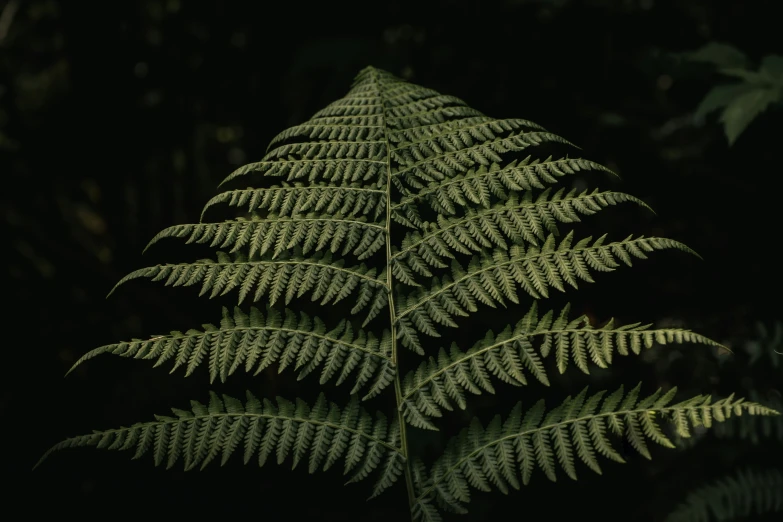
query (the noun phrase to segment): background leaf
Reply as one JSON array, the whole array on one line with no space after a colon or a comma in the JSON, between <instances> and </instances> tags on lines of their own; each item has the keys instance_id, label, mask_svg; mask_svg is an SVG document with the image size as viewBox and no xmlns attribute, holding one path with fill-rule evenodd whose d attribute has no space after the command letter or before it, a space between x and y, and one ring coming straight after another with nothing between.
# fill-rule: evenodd
<instances>
[{"instance_id":1,"label":"background leaf","mask_svg":"<svg viewBox=\"0 0 783 522\"><path fill-rule=\"evenodd\" d=\"M775 81L779 83L783 86L783 56L779 55L767 55L762 60L760 70L763 73L767 75Z\"/></svg>"},{"instance_id":2,"label":"background leaf","mask_svg":"<svg viewBox=\"0 0 783 522\"><path fill-rule=\"evenodd\" d=\"M724 124L724 129L730 145L734 144L739 136L755 118L771 104L780 98L780 91L776 89L767 88L769 89L754 89L743 94L733 100L726 108L722 114L721 120Z\"/></svg>"},{"instance_id":3,"label":"background leaf","mask_svg":"<svg viewBox=\"0 0 783 522\"><path fill-rule=\"evenodd\" d=\"M706 116L710 113L720 108L728 105L736 98L752 89L752 86L744 83L739 84L723 85L716 86L712 88L698 106L693 117L695 124L703 124Z\"/></svg>"},{"instance_id":4,"label":"background leaf","mask_svg":"<svg viewBox=\"0 0 783 522\"><path fill-rule=\"evenodd\" d=\"M699 49L695 51L685 54L686 58L692 61L696 61L712 63L720 68L742 68L747 64L748 60L745 54L734 46L728 44L716 42L710 42Z\"/></svg>"}]
</instances>

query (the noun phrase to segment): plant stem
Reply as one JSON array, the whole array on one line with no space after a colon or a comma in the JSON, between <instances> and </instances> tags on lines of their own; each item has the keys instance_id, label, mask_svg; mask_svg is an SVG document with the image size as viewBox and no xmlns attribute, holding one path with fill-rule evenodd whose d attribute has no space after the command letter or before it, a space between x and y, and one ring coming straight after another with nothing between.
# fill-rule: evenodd
<instances>
[{"instance_id":1,"label":"plant stem","mask_svg":"<svg viewBox=\"0 0 783 522\"><path fill-rule=\"evenodd\" d=\"M410 513L414 505L415 495L409 461L405 418L402 409L402 391L399 372L398 355L398 348L396 332L396 315L393 294L391 265L392 261L391 244L391 181L390 146L384 108L383 117L383 125L386 144L386 171L387 175L386 192L386 219L385 223L386 243L388 302L390 318L392 361L395 367L395 377L394 382L396 405L400 434L401 452L405 458L404 471ZM379 96L383 102L382 90L377 78L374 74L374 80Z\"/></svg>"}]
</instances>

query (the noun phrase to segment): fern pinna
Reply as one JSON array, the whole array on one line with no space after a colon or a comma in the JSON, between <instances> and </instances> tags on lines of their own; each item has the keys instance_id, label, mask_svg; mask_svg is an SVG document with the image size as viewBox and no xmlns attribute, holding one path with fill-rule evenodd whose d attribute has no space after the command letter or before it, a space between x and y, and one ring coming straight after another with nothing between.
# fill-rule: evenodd
<instances>
[{"instance_id":1,"label":"fern pinna","mask_svg":"<svg viewBox=\"0 0 783 522\"><path fill-rule=\"evenodd\" d=\"M686 499L675 508L666 518L664 522L727 522L739 520L745 520L754 515L764 515L783 512L783 473L777 469L761 470L741 469L737 472L720 478L688 494Z\"/></svg>"},{"instance_id":2,"label":"fern pinna","mask_svg":"<svg viewBox=\"0 0 783 522\"><path fill-rule=\"evenodd\" d=\"M320 396L316 400L260 399L248 392L245 401L212 393L209 400L149 422L67 439L50 450L79 446L134 450L137 457L150 451L156 464L171 466L181 459L188 469L243 453L245 462L290 459L314 471L340 464L354 482L374 474L373 497L403 478L413 520L441 521L443 511L464 512L472 489L507 491L527 482L536 468L554 481L558 469L576 479L578 461L600 473L599 457L622 461L611 440L622 436L640 453L649 458L648 441L672 446L658 421L669 419L680 436L688 436L690 428L742 414L776 414L773 410L732 397L716 401L700 396L672 405L675 389L640 397L639 388L607 394L582 392L547 410L543 402L529 401L483 426L477 419L429 467L409 452L406 433L412 428L433 429L445 409L465 408L469 395L493 390L499 380L522 387L536 381L548 385L548 358L561 373L571 364L587 374L592 366L607 367L616 355L636 354L655 343L690 342L718 344L689 331L634 325L593 327L585 316L571 317L568 309L541 311L537 302L559 292L660 249L692 250L672 239L639 236L617 241L577 237L563 226L619 203L645 204L628 194L608 191L567 191L556 184L579 171L610 171L586 159L523 156L543 144L570 144L528 120L489 118L454 97L442 95L370 67L360 72L349 94L273 139L264 159L233 172L226 180L267 179L264 187L229 190L208 201L202 218L216 204L235 208L242 215L234 220L177 225L160 232L151 243L175 237L219 249L214 259L141 268L119 282L145 277L172 286L201 285L201 295L237 294L239 307L225 311L219 325L100 347L84 356L76 365L102 352L148 360L190 373L201 364L209 365L210 378L223 380L240 370L256 374L271 364L351 385L349 402L343 407ZM519 323L464 346L439 347L437 337L481 308L508 304L520 305ZM326 305L348 302L345 319L335 325L290 309L302 297ZM396 396L397 412L370 414L360 403L388 390ZM405 356L412 371L402 376L400 361Z\"/></svg>"}]
</instances>

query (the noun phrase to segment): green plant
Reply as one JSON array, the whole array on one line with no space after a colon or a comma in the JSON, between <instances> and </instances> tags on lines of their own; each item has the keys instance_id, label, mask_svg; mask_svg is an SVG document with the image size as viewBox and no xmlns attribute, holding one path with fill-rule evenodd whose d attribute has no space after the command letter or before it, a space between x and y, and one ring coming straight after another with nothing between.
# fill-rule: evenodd
<instances>
[{"instance_id":1,"label":"green plant","mask_svg":"<svg viewBox=\"0 0 783 522\"><path fill-rule=\"evenodd\" d=\"M725 134L731 146L753 120L770 106L783 104L783 56L775 55L768 55L763 58L757 70L752 70L748 59L741 51L729 45L713 42L696 51L683 54L686 59L697 62L705 62L715 65L720 74L734 78L739 78L739 82L715 86L710 90L697 108L693 118L695 122L701 124L709 113L722 108L720 120L723 124Z\"/></svg>"},{"instance_id":2,"label":"green plant","mask_svg":"<svg viewBox=\"0 0 783 522\"><path fill-rule=\"evenodd\" d=\"M666 522L726 522L746 519L749 515L783 512L783 475L779 470L772 469L764 471L744 470L721 478L690 493L685 500L666 518Z\"/></svg>"},{"instance_id":3,"label":"green plant","mask_svg":"<svg viewBox=\"0 0 783 522\"><path fill-rule=\"evenodd\" d=\"M717 343L690 331L634 325L593 327L584 316L569 318L569 307L539 316L537 302L580 281L593 282L591 272L605 272L659 249L692 250L674 240L642 236L609 243L605 237L576 239L573 229L559 239L561 226L620 202L644 203L618 191L551 191L559 179L586 170L610 172L594 162L566 157L538 159L518 154L544 144L569 143L528 120L492 120L455 98L402 81L380 69L363 69L348 95L274 138L263 160L235 171L226 181L261 173L268 186L230 190L208 201L205 211L218 204L239 208L245 215L229 221L179 225L164 230L153 239L180 238L222 249L214 260L158 265L134 271L119 282L144 277L172 286L198 285L211 298L237 291L240 301L267 301L268 308L224 310L220 325L101 347L87 354L77 364L102 352L155 361L156 366L171 360L188 374L207 363L211 379L225 379L238 370L257 373L275 363L298 370L301 378L320 368L320 381L353 382L347 406L341 407L320 395L311 407L303 399L260 400L248 392L246 402L212 392L207 405L193 401L191 410L173 409L174 416L157 416L155 421L66 439L49 450L80 446L136 450L137 457L151 450L155 463L171 467L181 457L187 470L242 451L246 462L291 459L313 471L342 463L354 482L378 471L372 496L377 496L403 476L413 520L441 520L439 509L464 513L471 486L481 490L519 488L538 467L553 481L558 467L576 479L576 459L600 474L598 455L622 462L610 439L623 435L640 454L650 457L647 441L673 446L657 422L667 418L682 437L692 428L744 413L770 415L774 410L733 397L715 401L702 395L671 405L676 389L640 397L638 387L609 394L581 392L548 410L542 401L517 406L502 420L498 414L485 428L475 419L429 468L408 450L408 426L435 430L444 409L465 408L468 393L493 392L498 380L520 387L533 379L549 385L547 362L552 359L561 374L572 362L586 374L592 365L607 368L616 354L629 355L657 343ZM468 350L453 343L403 376L403 348L420 357L435 353L433 340L466 321L480 306L524 305L527 312L515 326L487 335ZM307 296L322 307L351 298L350 314L362 322L345 318L336 325L282 308ZM387 390L395 396L395 413L371 415L360 405Z\"/></svg>"},{"instance_id":4,"label":"green plant","mask_svg":"<svg viewBox=\"0 0 783 522\"><path fill-rule=\"evenodd\" d=\"M706 364L698 373L702 378L695 378L692 387L699 389L711 389L722 383L734 383L735 390L754 402L761 402L776 410L783 409L782 391L780 387L783 359L779 351L783 342L783 323L776 321L768 326L761 322L755 322L755 334L726 344L735 344L739 345L735 353L730 357L725 354L700 359ZM718 425L708 432L702 430L687 439L676 437L675 442L679 448L692 448L706 438L733 440L733 451L739 449L739 440L750 446L757 446L764 442L780 445L783 444L783 416L738 416ZM682 357L686 356L682 351L678 354L673 351L671 355ZM664 363L660 371L668 370L668 364Z\"/></svg>"},{"instance_id":5,"label":"green plant","mask_svg":"<svg viewBox=\"0 0 783 522\"><path fill-rule=\"evenodd\" d=\"M741 416L729 419L708 433L703 432L689 439L674 438L677 446L689 452L701 452L702 458L689 457L694 462L710 460L709 454L721 453L723 468L729 470L744 467L758 455L760 463L698 486L687 494L684 500L667 517L666 522L718 522L748 519L754 515L765 516L783 511L783 476L780 472L780 449L783 442L783 416ZM719 357L714 368L703 373L717 384L723 381L736 383L751 401L760 401L776 409L782 409L780 385L781 356L778 350L783 340L783 325L776 321L769 327L758 321L755 326L755 335L740 341L735 357ZM699 443L708 446L703 449ZM722 446L715 443L722 441Z\"/></svg>"},{"instance_id":6,"label":"green plant","mask_svg":"<svg viewBox=\"0 0 783 522\"><path fill-rule=\"evenodd\" d=\"M744 369L742 383L750 400L759 400L776 409L783 409L783 389L781 385L783 374L783 357L780 351L783 340L783 323L776 321L768 327L760 321L755 324L756 335L741 346L741 350L746 357L746 363L739 367ZM715 436L722 438L738 438L757 445L763 440L772 440L783 446L783 417L748 417L742 416L722 424L715 431ZM719 361L724 365L728 365L725 358Z\"/></svg>"}]
</instances>

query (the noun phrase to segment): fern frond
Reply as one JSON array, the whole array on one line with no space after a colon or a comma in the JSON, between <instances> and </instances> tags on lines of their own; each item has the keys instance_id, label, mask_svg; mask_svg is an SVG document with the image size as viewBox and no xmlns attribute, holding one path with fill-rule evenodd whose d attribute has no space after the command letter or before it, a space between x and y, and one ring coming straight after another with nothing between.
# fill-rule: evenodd
<instances>
[{"instance_id":1,"label":"fern frond","mask_svg":"<svg viewBox=\"0 0 783 522\"><path fill-rule=\"evenodd\" d=\"M457 98L413 85L383 71L368 67L358 75L349 93L273 139L261 160L235 170L223 182L262 176L263 185L225 191L207 202L204 212L220 203L249 214L223 222L176 225L161 232L150 243L173 237L223 250L212 259L147 267L128 274L117 285L142 276L172 286L198 286L211 298L237 291L239 304L246 299L270 304L265 318L257 309L225 311L220 325L100 347L86 354L76 365L102 352L154 361L157 366L170 359L188 375L206 361L211 381L224 380L242 366L257 373L273 364L297 370L300 378L319 370L321 380L354 381L351 403L343 410L320 396L312 409L302 400L259 401L249 393L247 403L212 393L209 406L193 402L193 411L174 410L174 417L68 439L49 451L82 445L135 450L137 457L151 450L156 464L172 465L182 456L186 469L206 465L220 455L223 462L243 444L246 461L256 457L261 465L273 454L280 463L291 455L294 466L307 459L311 471L342 461L353 482L379 472L371 496L377 496L404 475L412 512L416 519L440 521L439 508L461 514L473 488L520 488L537 466L553 481L558 467L574 478L577 458L599 473L597 454L622 461L607 437L608 430L623 434L637 451L648 457L647 440L672 445L656 423L656 415L672 417L680 437L688 437L689 425L707 425L736 413L772 414L772 410L731 398L712 404L705 396L667 407L674 392L637 401L638 389L606 398L584 392L547 413L541 401L523 415L520 405L504 423L498 416L486 428L474 421L428 472L420 461L409 459L406 424L433 429L432 419L456 404L464 409L466 393L493 392L496 379L523 386L531 376L548 385L543 359L553 354L562 373L571 360L586 373L589 361L605 368L615 351L624 355L659 342L713 342L684 330L650 330L642 326L592 328L585 318L569 319L567 307L556 319L551 312L539 320L535 306L516 327L489 334L465 354L455 346L424 362L401 382L398 367L400 345L424 355L420 334L436 337L483 304L494 307L520 301L518 288L536 300L583 280L592 282L592 271L611 271L654 250L672 248L693 252L675 240L638 237L605 244L606 235L574 242L573 231L556 240L564 225L623 201L645 204L621 192L579 192L552 187L566 176L587 170L610 171L581 158L518 159L538 145L572 144L526 119L492 119ZM359 331L346 319L330 330L320 320L273 307L307 296L324 306L351 301L351 314L367 314ZM372 417L358 407L357 391L370 398L393 383L398 405L395 421ZM389 320L372 333L365 327L384 310ZM433 277L434 268L447 270L426 287L417 279ZM355 264L331 255L357 256ZM397 224L413 229L399 235ZM411 293L397 282L416 287ZM468 255L467 266L456 258Z\"/></svg>"},{"instance_id":2,"label":"fern frond","mask_svg":"<svg viewBox=\"0 0 783 522\"><path fill-rule=\"evenodd\" d=\"M543 362L549 355L554 355L559 373L565 373L571 359L584 374L590 374L588 362L605 369L611 364L614 352L627 356L631 352L639 356L642 348L651 349L655 344L696 343L712 346L722 346L715 341L684 329L649 329L649 325L632 324L614 328L613 319L601 328L594 328L585 315L572 320L568 319L570 304L566 305L555 319L552 309L539 319L535 301L527 313L512 329L509 325L497 336L491 331L465 353L453 344L448 352L441 347L437 358L430 357L414 371L408 373L403 382L403 394L400 408L411 425L426 429L437 429L430 418L442 416L442 409L452 412L454 403L461 409L466 409L466 391L479 396L483 391L494 394L493 378L517 386L528 385L527 373L546 386L550 384ZM737 421L768 423L783 422L783 417L738 417ZM733 424L728 422L718 427L728 427Z\"/></svg>"},{"instance_id":3,"label":"fern frond","mask_svg":"<svg viewBox=\"0 0 783 522\"><path fill-rule=\"evenodd\" d=\"M690 249L677 241L663 238L641 236L635 239L630 236L623 241L604 244L605 234L590 244L592 237L587 237L571 247L573 233L569 232L556 247L553 234L540 246L533 245L526 248L520 245L511 246L508 253L502 249L495 249L491 256L474 257L465 271L456 261L452 261L451 277L434 278L430 289L421 289L398 300L400 310L397 315L398 336L404 345L418 352L423 351L416 332L438 337L434 324L456 327L455 316L464 316L476 311L478 302L494 308L497 304L505 305L505 299L518 304L517 286L537 300L548 296L550 287L565 292L564 282L577 289L577 279L593 282L589 269L608 272L620 266L619 261L632 267L632 257L646 259L645 252L672 248L696 254Z\"/></svg>"},{"instance_id":4,"label":"fern frond","mask_svg":"<svg viewBox=\"0 0 783 522\"><path fill-rule=\"evenodd\" d=\"M762 515L783 512L783 473L777 469L761 470L746 469L717 480L694 491L666 518L666 522L725 522L743 520L753 515Z\"/></svg>"},{"instance_id":5,"label":"fern frond","mask_svg":"<svg viewBox=\"0 0 783 522\"><path fill-rule=\"evenodd\" d=\"M341 214L345 216L368 216L375 221L386 212L386 191L364 188L355 184L335 187L322 184L305 185L298 183L292 186L283 182L282 186L267 188L251 188L232 190L221 193L209 200L202 211L202 222L205 213L212 207L219 204L226 204L231 207L243 208L249 213L263 210L282 216L291 216L312 211L330 214Z\"/></svg>"},{"instance_id":6,"label":"fern frond","mask_svg":"<svg viewBox=\"0 0 783 522\"><path fill-rule=\"evenodd\" d=\"M416 427L433 430L437 430L431 419L442 417L442 409L453 411L452 403L456 403L461 410L467 407L465 391L480 395L482 390L494 393L491 376L517 386L527 384L526 371L546 385L550 385L541 358L524 335L512 336L511 327L507 328L496 337L491 331L465 354L453 343L449 352L441 348L437 358L430 357L428 361L422 362L416 370L407 374L403 382L403 397L399 406L407 422Z\"/></svg>"},{"instance_id":7,"label":"fern frond","mask_svg":"<svg viewBox=\"0 0 783 522\"><path fill-rule=\"evenodd\" d=\"M381 104L377 94L369 95L365 92L353 91L343 98L331 103L314 115L312 119L335 116L355 115L374 108L381 108L393 117L409 116L423 111L450 106L466 106L465 102L453 96L441 94L433 90L418 88L392 77L388 77L385 83L385 91Z\"/></svg>"},{"instance_id":8,"label":"fern frond","mask_svg":"<svg viewBox=\"0 0 783 522\"><path fill-rule=\"evenodd\" d=\"M378 124L382 125L384 120L382 112L381 111L372 114L362 115L325 116L315 117L311 118L308 122L315 125L343 125L368 126Z\"/></svg>"},{"instance_id":9,"label":"fern frond","mask_svg":"<svg viewBox=\"0 0 783 522\"><path fill-rule=\"evenodd\" d=\"M316 120L323 120L329 118L343 118L361 116L368 116L378 114L378 111L382 109L382 105L374 102L366 104L356 104L348 103L344 100L338 100L317 112L312 116L311 121Z\"/></svg>"},{"instance_id":10,"label":"fern frond","mask_svg":"<svg viewBox=\"0 0 783 522\"><path fill-rule=\"evenodd\" d=\"M365 399L375 396L393 381L395 369L390 352L391 338L387 329L379 340L372 333L361 330L354 332L350 322L344 320L331 330L317 317L311 318L302 312L298 315L287 308L283 316L276 308L267 307L266 317L258 308L251 307L248 314L235 306L233 316L225 306L220 326L205 324L202 331L191 329L184 333L178 331L144 340L139 339L102 346L87 353L74 364L69 373L86 361L100 354L108 353L134 359L155 360L154 368L170 360L175 361L170 373L182 367L189 377L201 363L208 363L211 383L217 378L223 382L236 371L241 368L256 375L274 363L279 363L279 373L289 367L299 371L299 381L321 366L320 381L321 385L336 376L338 385L346 381L356 369L351 395L372 383Z\"/></svg>"},{"instance_id":11,"label":"fern frond","mask_svg":"<svg viewBox=\"0 0 783 522\"><path fill-rule=\"evenodd\" d=\"M293 468L305 461L311 474L320 469L327 470L339 461L344 459L343 474L354 473L354 480L368 476L390 452L395 460L404 459L395 445L387 440L396 440L399 427L394 421L390 425L382 414L378 413L375 420L360 407L356 397L342 410L321 394L311 409L301 398L293 402L280 397L274 402L265 399L261 401L248 392L245 404L231 397L210 392L210 402L206 405L192 400L192 411L172 409L175 417L157 416L155 421L69 438L55 445L42 456L36 467L54 452L62 449L89 446L113 450L135 450L134 460L151 451L156 466L165 463L168 470L181 458L187 471L199 466L201 470L218 457L222 465L243 447L245 465L256 457L259 466L263 466L272 455L280 465L290 456ZM384 480L393 483L399 475L396 468L383 473Z\"/></svg>"},{"instance_id":12,"label":"fern frond","mask_svg":"<svg viewBox=\"0 0 783 522\"><path fill-rule=\"evenodd\" d=\"M454 176L460 172L466 172L472 167L478 164L487 166L503 160L500 154L508 152L515 152L546 143L559 143L574 146L570 142L552 133L535 131L513 134L507 137L484 141L462 149L437 153L418 161L411 160L392 170L391 180L400 191L404 194L410 193L414 189L423 189L426 183L443 180Z\"/></svg>"},{"instance_id":13,"label":"fern frond","mask_svg":"<svg viewBox=\"0 0 783 522\"><path fill-rule=\"evenodd\" d=\"M466 103L457 97L433 92L433 93L423 96L411 96L410 94L389 98L383 97L383 107L387 118L406 118L435 109L439 109L445 107L467 107Z\"/></svg>"},{"instance_id":14,"label":"fern frond","mask_svg":"<svg viewBox=\"0 0 783 522\"><path fill-rule=\"evenodd\" d=\"M643 348L650 350L656 343L660 345L690 343L726 348L718 342L686 329L672 328L650 329L650 325L643 325L637 323L614 327L614 319L610 319L604 326L595 329L585 315L569 320L570 304L566 305L555 319L553 310L549 311L539 319L537 315L537 306L535 302L526 316L518 323L517 328L524 328L533 337L543 337L540 347L541 356L545 358L554 353L558 370L561 374L565 372L571 359L583 373L589 374L588 361L602 368L606 368L612 363L614 352L626 357L631 351L638 356Z\"/></svg>"},{"instance_id":15,"label":"fern frond","mask_svg":"<svg viewBox=\"0 0 783 522\"><path fill-rule=\"evenodd\" d=\"M448 266L443 258L454 259L457 254L471 254L493 246L508 250L507 239L514 243L526 242L535 245L547 238L545 232L558 235L557 222L570 223L580 221L579 214L591 215L609 206L624 202L632 202L649 209L646 204L637 198L623 193L614 192L584 191L580 193L573 189L567 193L562 189L551 195L547 188L534 201L532 192L526 191L520 201L514 194L502 203L477 211L469 208L464 216L458 218L438 216L437 223L422 224L423 232L410 232L403 238L401 249L392 256L393 264L406 263L409 269L425 276L432 276L429 267L444 268ZM484 196L489 202L489 190ZM393 267L395 272L404 268Z\"/></svg>"},{"instance_id":16,"label":"fern frond","mask_svg":"<svg viewBox=\"0 0 783 522\"><path fill-rule=\"evenodd\" d=\"M551 156L542 161L529 156L520 162L515 160L502 167L497 163L493 163L488 167L482 164L476 169L470 169L449 179L431 183L417 192L404 197L397 203L392 204L392 217L399 222L401 216L416 215L415 221L421 221L416 210L420 202L425 202L440 214L454 215L459 207L466 207L475 204L486 208L490 207L490 194L505 200L509 197L508 193L544 189L549 185L557 183L559 177L584 171L591 170L607 172L616 176L612 171L596 163L579 158L566 158L553 160Z\"/></svg>"},{"instance_id":17,"label":"fern frond","mask_svg":"<svg viewBox=\"0 0 783 522\"><path fill-rule=\"evenodd\" d=\"M378 91L377 82L384 81L389 82L396 87L414 87L414 85L407 83L386 71L372 67L365 67L355 76L351 89L351 94L357 94Z\"/></svg>"},{"instance_id":18,"label":"fern frond","mask_svg":"<svg viewBox=\"0 0 783 522\"><path fill-rule=\"evenodd\" d=\"M317 140L340 141L376 141L382 139L384 134L384 128L380 120L376 123L353 124L345 123L334 123L310 122L290 127L273 138L269 145L267 151L280 143L292 138L304 138Z\"/></svg>"},{"instance_id":19,"label":"fern frond","mask_svg":"<svg viewBox=\"0 0 783 522\"><path fill-rule=\"evenodd\" d=\"M440 124L451 121L484 117L486 116L479 111L470 107L464 106L448 106L428 110L424 110L410 115L391 117L386 118L386 123L389 128L398 131L423 126Z\"/></svg>"},{"instance_id":20,"label":"fern frond","mask_svg":"<svg viewBox=\"0 0 783 522\"><path fill-rule=\"evenodd\" d=\"M447 152L452 152L472 146L476 143L496 139L505 133L527 129L546 131L541 126L527 120L517 119L496 120L492 119L479 119L483 121L462 121L405 129L401 133L406 139L399 141L396 147L391 147L389 151L393 160L403 165L412 164L435 155Z\"/></svg>"},{"instance_id":21,"label":"fern frond","mask_svg":"<svg viewBox=\"0 0 783 522\"><path fill-rule=\"evenodd\" d=\"M417 496L416 503L429 498L444 508L464 509L463 504L470 501L469 486L486 492L495 488L505 493L528 483L535 468L540 468L550 480L555 481L558 467L573 479L577 478L575 463L578 459L600 475L599 455L621 463L625 461L612 445L608 432L623 436L637 452L649 459L648 440L667 447L674 447L658 424L657 418L670 419L679 433L687 433L690 426L710 426L713 420L722 421L733 415L774 415L779 413L760 405L731 397L713 402L710 396L698 396L678 404L668 406L676 392L676 387L662 395L660 390L642 400L638 400L639 385L625 395L622 388L604 399L602 391L588 397L586 388L576 397L569 397L560 405L546 413L542 399L523 415L521 404L517 405L504 422L497 415L485 430L477 419L456 438L451 440L444 454L433 464L430 474L432 483Z\"/></svg>"},{"instance_id":22,"label":"fern frond","mask_svg":"<svg viewBox=\"0 0 783 522\"><path fill-rule=\"evenodd\" d=\"M380 160L385 156L386 146L386 141L369 141L360 140L356 141L325 141L295 143L280 145L272 149L264 156L263 161L271 161L293 157L322 160L343 160L347 159L356 160Z\"/></svg>"},{"instance_id":23,"label":"fern frond","mask_svg":"<svg viewBox=\"0 0 783 522\"><path fill-rule=\"evenodd\" d=\"M471 116L484 116L480 112L467 106L464 101L453 96L443 95L435 91L415 86L381 71L376 71L374 77L365 78L365 85L357 84L345 99L337 101L315 115L316 118L337 114L355 105L360 98L370 98L372 103L382 101L379 105L384 111L386 125L392 128L408 128L433 123L442 123L449 119Z\"/></svg>"},{"instance_id":24,"label":"fern frond","mask_svg":"<svg viewBox=\"0 0 783 522\"><path fill-rule=\"evenodd\" d=\"M272 260L294 248L301 248L302 254L327 250L333 253L340 251L343 256L350 252L361 260L366 259L385 245L385 227L375 223L367 222L363 216L351 219L339 214L330 215L314 213L292 217L284 217L271 213L266 219L255 216L251 219L238 219L215 223L183 224L169 227L158 233L146 246L144 251L160 240L166 238L187 238L186 243L208 244L212 247L227 249L231 254L247 248L249 258L257 255L262 256L268 252L272 252Z\"/></svg>"},{"instance_id":25,"label":"fern frond","mask_svg":"<svg viewBox=\"0 0 783 522\"><path fill-rule=\"evenodd\" d=\"M209 294L210 299L238 288L240 305L254 290L253 301L258 301L268 295L270 305L282 299L287 305L294 298L310 292L312 301L321 300L321 305L338 303L358 289L358 298L352 310L354 314L370 306L364 324L368 323L387 303L388 290L386 286L385 271L376 277L377 269L361 265L344 269L342 259L332 263L330 255L317 253L305 259L299 254L289 255L285 254L276 259L249 261L241 254L232 259L228 254L218 252L217 261L205 259L192 263L158 265L136 270L120 280L112 291L129 280L144 277L157 281L164 281L165 286L189 286L202 283L200 295Z\"/></svg>"},{"instance_id":26,"label":"fern frond","mask_svg":"<svg viewBox=\"0 0 783 522\"><path fill-rule=\"evenodd\" d=\"M437 91L403 81L391 75L382 75L378 70L378 77L382 76L386 79L383 100L389 103L404 103L411 101L428 98L440 95ZM365 77L371 83L358 84L347 93L345 97L330 104L329 106L344 104L366 105L371 104L377 104L379 97L378 90L372 79Z\"/></svg>"},{"instance_id":27,"label":"fern frond","mask_svg":"<svg viewBox=\"0 0 783 522\"><path fill-rule=\"evenodd\" d=\"M442 518L436 506L432 504L429 498L421 498L420 501L414 504L411 509L411 516L413 520L428 522L441 522ZM417 496L433 484L424 464L420 459L416 458L410 464L414 492ZM465 514L467 512L464 510L459 512Z\"/></svg>"},{"instance_id":28,"label":"fern frond","mask_svg":"<svg viewBox=\"0 0 783 522\"><path fill-rule=\"evenodd\" d=\"M406 458L400 450L392 452L387 451L380 469L377 480L374 485L372 494L368 500L376 497L395 483L399 476L405 472ZM399 424L395 422L387 438L388 444L396 449L400 443L400 438L401 434ZM366 474L364 474L360 471L348 482L353 482L365 478ZM368 473L372 470L365 467ZM377 456L379 461L382 455Z\"/></svg>"},{"instance_id":29,"label":"fern frond","mask_svg":"<svg viewBox=\"0 0 783 522\"><path fill-rule=\"evenodd\" d=\"M372 188L383 188L386 184L386 160L380 159L334 160L289 158L285 160L267 161L261 161L238 168L222 181L221 185L240 177L256 172L268 177L281 177L290 182L298 180L306 181L310 183L321 181L339 186L364 181L363 187Z\"/></svg>"},{"instance_id":30,"label":"fern frond","mask_svg":"<svg viewBox=\"0 0 783 522\"><path fill-rule=\"evenodd\" d=\"M760 444L764 441L775 441L783 446L783 415L773 417L740 417L732 419L715 427L713 431L715 437L719 439L740 439L754 445ZM756 390L752 389L748 391L748 396L751 401L758 402L763 401L775 410L783 411L783 400L781 400L780 393L768 393L763 395Z\"/></svg>"},{"instance_id":31,"label":"fern frond","mask_svg":"<svg viewBox=\"0 0 783 522\"><path fill-rule=\"evenodd\" d=\"M397 144L413 143L421 140L432 139L445 134L449 134L458 129L468 129L478 125L488 124L496 119L486 116L474 116L472 117L446 121L441 123L405 127L396 130L389 136L390 142ZM522 125L540 130L545 130L531 121L528 125L520 122L527 122L527 120L516 120Z\"/></svg>"}]
</instances>

